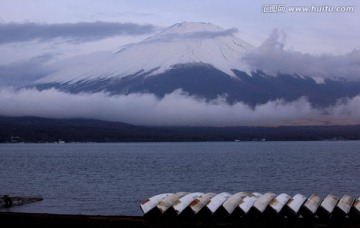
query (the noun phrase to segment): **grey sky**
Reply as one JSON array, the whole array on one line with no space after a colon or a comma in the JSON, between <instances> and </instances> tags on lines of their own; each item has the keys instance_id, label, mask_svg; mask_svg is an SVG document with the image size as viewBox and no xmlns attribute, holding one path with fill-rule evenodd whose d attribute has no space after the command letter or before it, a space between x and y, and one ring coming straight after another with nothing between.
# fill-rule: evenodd
<instances>
[{"instance_id":1,"label":"grey sky","mask_svg":"<svg viewBox=\"0 0 360 228\"><path fill-rule=\"evenodd\" d=\"M333 69L337 66L354 68L350 61L356 61L360 44L360 27L358 23L360 16L360 2L355 0L282 0L274 2L266 0L247 1L231 0L174 0L170 1L160 0L107 0L103 1L73 0L2 0L0 10L0 72L9 72L14 68L14 72L18 71L18 64L25 66L37 63L41 65L79 55L102 51L115 52L123 45L140 41L168 26L184 21L192 21L209 22L224 28L227 33L233 33L244 40L257 47L265 53L260 55L256 53L248 58L248 62L273 72L279 69L288 72L295 69L289 69L292 65L289 61L300 60L302 64L295 65L305 74L308 63L320 63L324 70L330 61ZM353 6L354 12L343 13L335 12L289 12L290 6L298 6L302 7L311 6ZM281 49L269 48L264 52L264 43L275 28L286 33ZM286 11L274 13L263 12L268 5L286 6ZM265 60L275 54L277 60L274 65L267 65ZM33 61L39 56L51 56L48 62ZM43 66L34 67L27 72L33 72L31 78L40 76L32 69L43 69ZM27 74L20 74L17 79L25 78ZM12 78L10 73L5 77Z\"/></svg>"},{"instance_id":2,"label":"grey sky","mask_svg":"<svg viewBox=\"0 0 360 228\"><path fill-rule=\"evenodd\" d=\"M170 1L160 0L107 0L103 1L73 0L2 0L0 10L0 69L7 69L21 62L32 62L38 56L52 56L50 61L56 61L79 55L102 51L116 52L123 45L140 41L164 28L183 21L210 22L223 28L259 48L272 32L276 28L286 33L286 38L282 43L281 54L277 54L277 59L281 62L289 52L292 59L301 58L307 55L316 56L339 56L357 53L356 49L360 49L360 27L358 23L360 16L360 2L356 0L286 0L276 1L276 5L266 0L247 1L231 0L174 0ZM290 12L291 6L308 7L343 7L348 6L353 7L354 12ZM275 67L268 66L260 60L269 56L253 56L249 60L270 70ZM284 12L267 12L270 6L285 6Z\"/></svg>"},{"instance_id":3,"label":"grey sky","mask_svg":"<svg viewBox=\"0 0 360 228\"><path fill-rule=\"evenodd\" d=\"M63 38L75 42L85 42L99 40L108 37L119 35L140 35L154 32L154 26L150 25L140 25L132 23L99 22L83 22L71 23L55 24L23 23L0 23L0 45L3 44L17 42L25 42L37 39L41 41L45 41L58 38Z\"/></svg>"},{"instance_id":4,"label":"grey sky","mask_svg":"<svg viewBox=\"0 0 360 228\"><path fill-rule=\"evenodd\" d=\"M329 119L345 117L356 123L360 122L359 118L360 96L355 97L324 110L313 109L304 97L288 104L278 100L251 108L242 103L230 105L221 100L207 101L176 91L160 100L150 94L131 94L127 96L109 96L105 94L65 94L55 90L40 91L32 90L13 90L5 87L12 85L20 86L46 75L58 67L86 64L85 59L100 58L104 61L124 45L141 41L169 26L183 21L208 22L224 28L226 34L234 34L257 48L245 58L247 62L254 66L270 72L278 72L308 74L316 73L324 78L341 75L358 80L360 61L360 0L254 0L250 1L232 0L109 0L98 1L79 0L2 0L0 10L0 115L31 115L49 117L81 117L120 121L137 124L146 124L170 125L175 122L180 125L205 125L228 126L245 124L267 124L280 121L287 123L303 119L324 119L323 113L329 113ZM352 7L353 12L290 12L291 6L308 7ZM269 12L269 7L285 7L283 12ZM207 36L225 35L221 33L194 34L192 35Z\"/></svg>"},{"instance_id":5,"label":"grey sky","mask_svg":"<svg viewBox=\"0 0 360 228\"><path fill-rule=\"evenodd\" d=\"M164 27L183 21L193 21L210 22L226 29L234 27L238 28L238 36L243 39L257 46L263 42L274 28L284 29L288 35L286 48L294 48L302 52L343 54L355 48L360 48L360 29L357 22L360 17L360 2L356 0L288 0L273 1L263 0L250 1L228 0L199 0L195 1L185 0L174 0L170 1L160 0L114 0L98 1L78 0L74 1L68 0L54 0L50 1L44 0L2 0L0 11L0 21L7 23L13 22L20 23L37 23L57 24L102 21L106 22L148 24ZM281 4L287 7L296 6L353 6L355 11L350 13L325 12L297 13L287 11L282 13L268 13L262 12L263 6L271 4ZM131 38L119 41L119 45L131 42Z\"/></svg>"}]
</instances>

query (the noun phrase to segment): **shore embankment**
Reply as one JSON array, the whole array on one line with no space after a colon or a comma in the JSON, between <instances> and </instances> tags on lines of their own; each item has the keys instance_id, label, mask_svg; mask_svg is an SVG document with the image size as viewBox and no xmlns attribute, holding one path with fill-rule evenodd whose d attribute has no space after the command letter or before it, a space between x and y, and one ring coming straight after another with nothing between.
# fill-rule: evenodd
<instances>
[{"instance_id":1,"label":"shore embankment","mask_svg":"<svg viewBox=\"0 0 360 228\"><path fill-rule=\"evenodd\" d=\"M268 220L260 219L251 220L235 219L223 219L207 218L195 219L173 218L151 219L138 216L105 216L83 215L48 214L28 213L0 212L1 227L25 227L29 228L42 227L60 228L83 227L91 228L104 227L110 228L115 227L184 227L247 227L318 227L335 227L356 228L360 228L360 221L347 219L339 220L322 220L314 218L309 220L301 219L290 220L288 219Z\"/></svg>"}]
</instances>

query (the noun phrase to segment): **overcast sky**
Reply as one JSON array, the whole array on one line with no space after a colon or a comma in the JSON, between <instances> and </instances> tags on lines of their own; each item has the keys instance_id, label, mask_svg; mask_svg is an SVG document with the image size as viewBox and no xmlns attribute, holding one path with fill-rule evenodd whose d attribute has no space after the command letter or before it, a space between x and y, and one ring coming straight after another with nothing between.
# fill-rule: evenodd
<instances>
[{"instance_id":1,"label":"overcast sky","mask_svg":"<svg viewBox=\"0 0 360 228\"><path fill-rule=\"evenodd\" d=\"M326 53L343 54L350 52L355 48L360 48L360 26L358 25L360 16L360 2L356 0L282 0L275 1L267 0L242 1L238 0L173 0L169 1L161 0L105 0L101 1L79 0L2 0L0 10L0 65L8 64L18 60L29 59L44 55L53 56L55 60L69 57L74 55L106 50L114 51L124 44L140 41L148 36L161 29L183 21L210 22L226 29L237 28L237 36L258 47L269 35L274 28L282 29L287 34L285 48L292 49L302 52L320 54ZM288 12L291 6L353 6L354 12L322 12L302 13ZM286 6L285 12L269 13L269 6L276 4Z\"/></svg>"},{"instance_id":2,"label":"overcast sky","mask_svg":"<svg viewBox=\"0 0 360 228\"><path fill-rule=\"evenodd\" d=\"M323 78L341 75L345 75L351 79L359 80L358 73L360 69L360 1L356 0L216 0L89 0L1 0L0 17L0 115L34 115L48 117L84 117L120 121L136 124L145 124L172 125L176 119L178 125L207 125L211 124L219 126L240 125L245 123L262 124L264 120L273 122L315 118L323 112L328 113L331 118L347 115L352 121L359 122L360 96L342 102L325 110L314 110L304 97L292 103L285 103L281 100L268 102L252 109L241 103L230 105L223 101L206 102L179 92L175 92L160 100L149 94L109 97L105 94L83 95L71 95L52 90L48 91L23 90L17 91L4 87L25 85L53 71L54 65L60 67L78 59L104 58L116 52L124 45L140 41L174 24L185 21L200 22L209 22L219 26L256 47L244 60L253 66L271 72L299 73L309 75L315 73ZM293 6L309 8L318 12L290 12ZM349 10L352 12L328 12L334 10ZM168 110L176 110L169 114ZM146 113L146 117L139 114Z\"/></svg>"}]
</instances>

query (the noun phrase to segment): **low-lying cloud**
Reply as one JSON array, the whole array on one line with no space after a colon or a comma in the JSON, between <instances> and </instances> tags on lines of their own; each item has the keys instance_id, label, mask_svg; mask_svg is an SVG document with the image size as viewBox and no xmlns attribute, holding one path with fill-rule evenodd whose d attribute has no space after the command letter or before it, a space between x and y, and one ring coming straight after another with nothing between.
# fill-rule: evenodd
<instances>
[{"instance_id":1,"label":"low-lying cloud","mask_svg":"<svg viewBox=\"0 0 360 228\"><path fill-rule=\"evenodd\" d=\"M97 22L84 22L74 23L52 24L26 23L0 23L0 45L2 44L18 42L25 42L35 40L45 41L60 38L73 42L80 42L93 41L120 35L140 35L149 34L155 31L155 27L149 24L141 25L142 24L128 23L104 22L99 21Z\"/></svg>"},{"instance_id":2,"label":"low-lying cloud","mask_svg":"<svg viewBox=\"0 0 360 228\"><path fill-rule=\"evenodd\" d=\"M26 60L21 60L5 65L0 65L0 86L9 86L14 87L23 86L31 83L32 82L49 74L53 71L53 68L47 64L54 56L50 54L45 54L43 55L34 57L30 59Z\"/></svg>"},{"instance_id":3,"label":"low-lying cloud","mask_svg":"<svg viewBox=\"0 0 360 228\"><path fill-rule=\"evenodd\" d=\"M305 97L296 101L287 103L281 100L270 101L264 104L258 105L254 108L240 102L230 105L222 97L209 101L189 95L180 90L175 91L160 99L152 94L141 94L137 93L126 95L117 95L111 96L105 93L85 94L71 94L58 91L54 89L40 91L32 89L15 90L3 87L0 91L0 116L34 116L52 118L87 118L123 122L137 125L158 126L229 126L252 125L266 125L276 123L286 124L301 120L318 119L323 115L336 118L343 117L356 121L360 121L360 96L344 101L339 102L336 106L330 107L325 110L313 109Z\"/></svg>"},{"instance_id":4,"label":"low-lying cloud","mask_svg":"<svg viewBox=\"0 0 360 228\"><path fill-rule=\"evenodd\" d=\"M228 36L233 35L238 32L238 29L236 28L231 28L229 29L228 29L220 31L208 31L196 32L180 34L174 34L176 38L191 39L198 39L202 38L205 39L209 39L219 37Z\"/></svg>"},{"instance_id":5,"label":"low-lying cloud","mask_svg":"<svg viewBox=\"0 0 360 228\"><path fill-rule=\"evenodd\" d=\"M253 67L253 68L262 70L265 72L275 75L279 73L291 74L295 74L312 77L320 79L338 79L343 78L353 80L360 80L360 50L355 48L352 52L342 55L332 55L328 54L318 55L306 54L298 51L285 49L284 44L286 39L286 35L282 30L275 29L263 44L245 56L243 60Z\"/></svg>"},{"instance_id":6,"label":"low-lying cloud","mask_svg":"<svg viewBox=\"0 0 360 228\"><path fill-rule=\"evenodd\" d=\"M65 71L71 75L75 72L77 68L87 66L94 63L100 64L109 61L114 54L111 52L104 51L102 52L94 52L90 54L76 56L74 57L59 61L51 62L57 55L49 53L43 55L32 57L34 58L20 60L13 62L9 64L0 65L0 86L5 87L9 86L10 87L18 88L23 86L27 86L31 84L35 81L58 71L64 72Z\"/></svg>"},{"instance_id":7,"label":"low-lying cloud","mask_svg":"<svg viewBox=\"0 0 360 228\"><path fill-rule=\"evenodd\" d=\"M156 36L156 40L151 38L146 41L151 42L155 41L157 42L161 41L162 42L171 42L179 40L183 40L204 39L213 39L219 37L230 36L235 34L239 31L238 30L237 28L232 28L228 29L219 31L205 31L195 32L179 33L175 33L165 34L167 35L162 34L160 38Z\"/></svg>"}]
</instances>

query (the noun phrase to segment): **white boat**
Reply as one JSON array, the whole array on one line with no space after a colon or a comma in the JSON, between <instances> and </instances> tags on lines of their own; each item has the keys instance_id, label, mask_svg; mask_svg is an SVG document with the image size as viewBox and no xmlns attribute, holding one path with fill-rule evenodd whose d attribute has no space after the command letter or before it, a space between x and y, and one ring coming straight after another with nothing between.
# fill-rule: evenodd
<instances>
[{"instance_id":1,"label":"white boat","mask_svg":"<svg viewBox=\"0 0 360 228\"><path fill-rule=\"evenodd\" d=\"M190 204L191 202L205 194L200 192L194 192L196 193L191 193L184 196L177 200L172 206L175 211L178 215L182 213Z\"/></svg>"},{"instance_id":2,"label":"white boat","mask_svg":"<svg viewBox=\"0 0 360 228\"><path fill-rule=\"evenodd\" d=\"M344 195L339 201L336 205L334 209L333 215L336 217L344 217L348 215L352 206L354 203L355 199L352 197L348 195Z\"/></svg>"},{"instance_id":3,"label":"white boat","mask_svg":"<svg viewBox=\"0 0 360 228\"><path fill-rule=\"evenodd\" d=\"M246 215L250 210L256 201L262 194L258 193L255 192L250 194L242 200L240 202L238 207L240 212L242 215Z\"/></svg>"},{"instance_id":4,"label":"white boat","mask_svg":"<svg viewBox=\"0 0 360 228\"><path fill-rule=\"evenodd\" d=\"M287 204L285 206L283 210L287 216L292 217L294 217L298 215L302 206L308 198L301 194L296 194L295 196L291 198Z\"/></svg>"},{"instance_id":5,"label":"white boat","mask_svg":"<svg viewBox=\"0 0 360 228\"><path fill-rule=\"evenodd\" d=\"M283 193L279 195L272 200L269 205L269 209L276 214L280 214L280 213L285 205L288 203L291 198L292 197L287 194Z\"/></svg>"},{"instance_id":6,"label":"white boat","mask_svg":"<svg viewBox=\"0 0 360 228\"><path fill-rule=\"evenodd\" d=\"M266 193L258 198L254 203L253 207L251 208L251 212L255 214L260 214L264 213L265 210L272 201L276 196L276 194L269 192L271 193Z\"/></svg>"},{"instance_id":7,"label":"white boat","mask_svg":"<svg viewBox=\"0 0 360 228\"><path fill-rule=\"evenodd\" d=\"M211 199L213 197L217 194L215 193L207 193L199 197L189 204L191 210L194 215L198 214L206 205Z\"/></svg>"},{"instance_id":8,"label":"white boat","mask_svg":"<svg viewBox=\"0 0 360 228\"><path fill-rule=\"evenodd\" d=\"M319 195L315 194L312 194L306 201L302 207L301 214L305 217L311 217L315 216L316 213L321 203L321 199Z\"/></svg>"},{"instance_id":9,"label":"white boat","mask_svg":"<svg viewBox=\"0 0 360 228\"><path fill-rule=\"evenodd\" d=\"M356 200L355 201L350 211L350 215L354 218L360 218L360 197Z\"/></svg>"},{"instance_id":10,"label":"white boat","mask_svg":"<svg viewBox=\"0 0 360 228\"><path fill-rule=\"evenodd\" d=\"M221 207L226 211L227 215L231 215L234 211L239 205L241 200L242 200L249 195L249 193L243 192L238 192L230 197L225 201Z\"/></svg>"},{"instance_id":11,"label":"white boat","mask_svg":"<svg viewBox=\"0 0 360 228\"><path fill-rule=\"evenodd\" d=\"M319 207L317 213L319 216L320 217L326 218L330 217L333 212L334 209L338 201L338 199L336 196L329 194L322 202Z\"/></svg>"},{"instance_id":12,"label":"white boat","mask_svg":"<svg viewBox=\"0 0 360 228\"><path fill-rule=\"evenodd\" d=\"M164 194L159 194L151 197L145 200L141 203L140 202L140 207L142 210L144 214L146 214L150 211L155 208L158 203L168 196L172 195L174 193L162 193Z\"/></svg>"},{"instance_id":13,"label":"white boat","mask_svg":"<svg viewBox=\"0 0 360 228\"><path fill-rule=\"evenodd\" d=\"M207 204L206 207L211 214L214 214L217 210L217 209L232 195L226 192L222 192L224 193L220 193L213 197L211 199Z\"/></svg>"},{"instance_id":14,"label":"white boat","mask_svg":"<svg viewBox=\"0 0 360 228\"><path fill-rule=\"evenodd\" d=\"M188 194L188 192L179 192L174 194L173 194L166 197L162 200L156 205L157 209L159 210L161 214L164 214L179 198L184 196Z\"/></svg>"}]
</instances>

